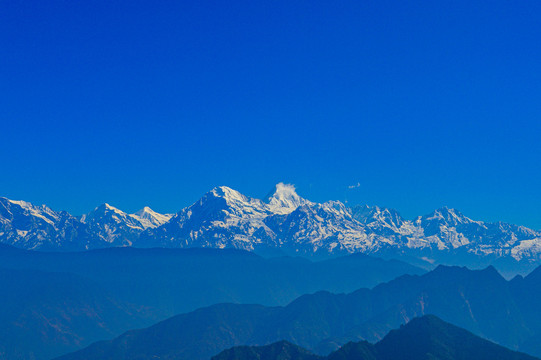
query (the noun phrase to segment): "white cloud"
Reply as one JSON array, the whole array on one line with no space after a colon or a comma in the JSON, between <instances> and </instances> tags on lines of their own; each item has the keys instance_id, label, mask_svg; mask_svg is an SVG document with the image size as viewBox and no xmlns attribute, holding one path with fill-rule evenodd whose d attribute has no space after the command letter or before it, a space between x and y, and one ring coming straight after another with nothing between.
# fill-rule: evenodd
<instances>
[{"instance_id":1,"label":"white cloud","mask_svg":"<svg viewBox=\"0 0 541 360\"><path fill-rule=\"evenodd\" d=\"M351 185L348 186L348 189L352 189L359 188L361 185L359 181L357 184Z\"/></svg>"},{"instance_id":2,"label":"white cloud","mask_svg":"<svg viewBox=\"0 0 541 360\"><path fill-rule=\"evenodd\" d=\"M296 190L295 185L291 184L288 184L281 182L277 184L276 187L277 192L285 191L286 192L295 193Z\"/></svg>"}]
</instances>

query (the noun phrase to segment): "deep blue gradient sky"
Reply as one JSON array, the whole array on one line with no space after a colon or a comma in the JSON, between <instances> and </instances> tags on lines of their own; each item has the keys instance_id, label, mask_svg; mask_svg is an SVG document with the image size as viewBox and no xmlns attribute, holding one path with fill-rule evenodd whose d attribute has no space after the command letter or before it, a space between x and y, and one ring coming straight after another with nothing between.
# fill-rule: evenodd
<instances>
[{"instance_id":1,"label":"deep blue gradient sky","mask_svg":"<svg viewBox=\"0 0 541 360\"><path fill-rule=\"evenodd\" d=\"M174 212L190 204L216 185L227 185L251 196L262 197L279 181L296 184L299 194L314 201L337 200L393 207L410 219L444 205L455 207L472 218L491 221L500 220L541 228L541 1L343 1L339 2L313 1L122 1L0 1L0 155L0 196L30 201L81 215L104 201L130 212L147 205L161 212Z\"/></svg>"}]
</instances>

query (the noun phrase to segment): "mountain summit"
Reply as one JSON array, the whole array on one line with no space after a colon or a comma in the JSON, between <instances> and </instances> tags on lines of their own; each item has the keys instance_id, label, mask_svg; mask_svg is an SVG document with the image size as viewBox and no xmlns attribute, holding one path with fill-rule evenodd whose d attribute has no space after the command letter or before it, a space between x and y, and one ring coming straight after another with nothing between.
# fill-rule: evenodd
<instances>
[{"instance_id":1,"label":"mountain summit","mask_svg":"<svg viewBox=\"0 0 541 360\"><path fill-rule=\"evenodd\" d=\"M145 206L144 208L131 215L131 217L136 218L141 224L145 229L150 228L155 228L165 223L170 220L173 214L161 214L154 211L149 207Z\"/></svg>"}]
</instances>

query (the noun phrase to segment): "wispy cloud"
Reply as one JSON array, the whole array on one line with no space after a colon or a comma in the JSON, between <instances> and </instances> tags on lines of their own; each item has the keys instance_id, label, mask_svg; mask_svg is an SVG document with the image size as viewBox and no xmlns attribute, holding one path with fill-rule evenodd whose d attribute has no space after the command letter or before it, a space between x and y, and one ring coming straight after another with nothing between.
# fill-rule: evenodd
<instances>
[{"instance_id":1,"label":"wispy cloud","mask_svg":"<svg viewBox=\"0 0 541 360\"><path fill-rule=\"evenodd\" d=\"M357 184L351 185L348 186L348 189L352 189L359 188L361 185L359 181Z\"/></svg>"}]
</instances>

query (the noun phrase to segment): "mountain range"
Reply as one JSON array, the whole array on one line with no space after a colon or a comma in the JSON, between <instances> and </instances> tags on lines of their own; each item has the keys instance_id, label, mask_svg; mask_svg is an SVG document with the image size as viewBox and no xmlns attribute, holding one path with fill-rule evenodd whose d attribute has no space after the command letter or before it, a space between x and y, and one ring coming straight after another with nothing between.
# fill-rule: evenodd
<instances>
[{"instance_id":1,"label":"mountain range","mask_svg":"<svg viewBox=\"0 0 541 360\"><path fill-rule=\"evenodd\" d=\"M61 250L65 251L80 250L118 246L129 246L133 244L144 230L160 226L169 220L173 215L159 214L146 207L133 214L128 214L108 204L101 205L88 214L76 217L65 211L54 211L45 205L37 206L25 201L15 201L0 197L0 242L25 249L46 250Z\"/></svg>"},{"instance_id":2,"label":"mountain range","mask_svg":"<svg viewBox=\"0 0 541 360\"><path fill-rule=\"evenodd\" d=\"M26 202L0 198L0 242L26 249L70 251L94 249L116 246L185 248L192 247L233 248L259 252L278 251L282 253L323 257L352 253L374 254L383 257L408 257L436 264L440 263L485 266L494 262L513 263L520 262L532 270L541 258L541 232L521 226L499 222L494 223L472 220L454 209L444 207L424 216L409 220L405 219L395 210L373 206L348 206L338 201L315 203L299 197L293 186L281 183L263 200L248 197L228 187L220 186L205 194L200 200L175 214L159 214L147 207L133 214L128 214L108 204L101 205L88 214L76 217L64 211L56 212L44 205L36 206Z\"/></svg>"},{"instance_id":3,"label":"mountain range","mask_svg":"<svg viewBox=\"0 0 541 360\"><path fill-rule=\"evenodd\" d=\"M129 328L147 326L158 319L143 307L121 301L97 282L74 274L26 269L18 270L0 268L0 285L1 289L0 306L0 360L45 360L85 346L94 341L114 337Z\"/></svg>"},{"instance_id":4,"label":"mountain range","mask_svg":"<svg viewBox=\"0 0 541 360\"><path fill-rule=\"evenodd\" d=\"M404 274L423 274L423 270L399 261L382 260L361 254L357 254L320 261L312 261L302 258L264 258L253 253L234 249L138 249L130 247L100 249L81 252L46 252L23 250L0 243L0 359L45 360L79 349L99 340L109 339L131 329L145 327L174 315L218 303L260 303L268 306L285 305L303 294L323 290L338 292L349 292L361 287L370 287Z\"/></svg>"},{"instance_id":5,"label":"mountain range","mask_svg":"<svg viewBox=\"0 0 541 360\"><path fill-rule=\"evenodd\" d=\"M541 267L524 278L519 276L508 282L492 266L482 270L472 270L462 267L449 267L440 265L434 271L421 275L405 275L370 289L362 289L346 294L335 294L324 291L301 296L285 306L272 307L247 304L218 304L175 316L147 328L129 331L114 339L95 343L86 348L61 358L65 360L78 359L139 360L159 358L203 360L234 346L247 345L264 345L283 340L296 344L319 355L325 355L352 341L379 342L390 331L420 316L431 314L484 338L515 350L519 350L535 356L541 355L541 311L537 301L541 293Z\"/></svg>"},{"instance_id":6,"label":"mountain range","mask_svg":"<svg viewBox=\"0 0 541 360\"><path fill-rule=\"evenodd\" d=\"M445 322L433 315L426 315L412 320L398 329L390 331L383 339L375 344L365 342L350 342L325 357L314 354L307 350L286 341L282 341L263 346L240 346L226 350L211 358L211 360L408 360L412 359L419 360L468 360L472 359L483 360L505 359L510 360L534 360L535 358L526 354L513 351L481 338L465 330Z\"/></svg>"}]
</instances>

